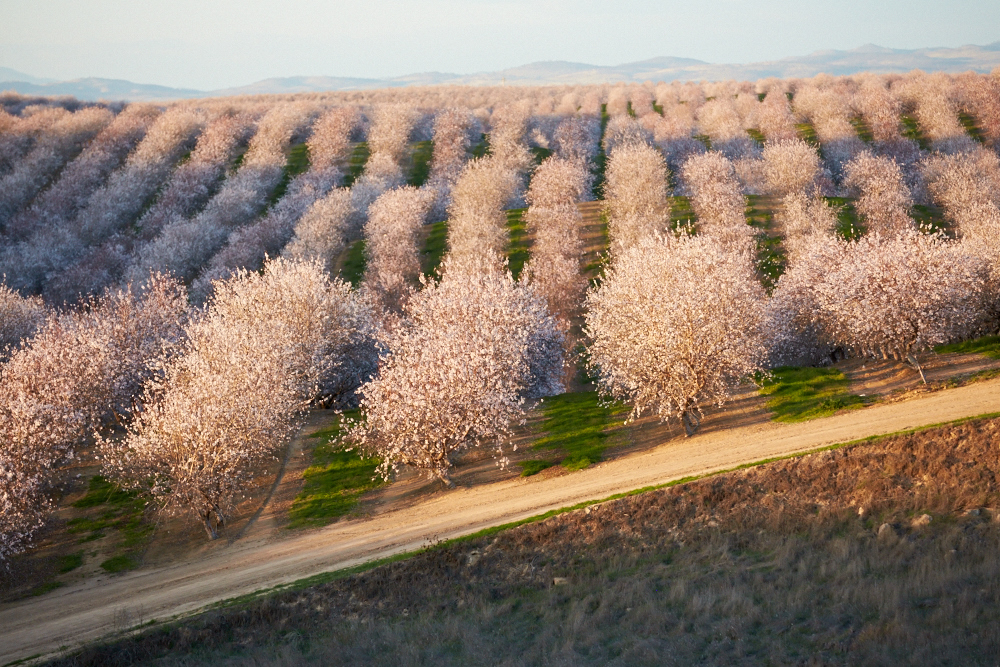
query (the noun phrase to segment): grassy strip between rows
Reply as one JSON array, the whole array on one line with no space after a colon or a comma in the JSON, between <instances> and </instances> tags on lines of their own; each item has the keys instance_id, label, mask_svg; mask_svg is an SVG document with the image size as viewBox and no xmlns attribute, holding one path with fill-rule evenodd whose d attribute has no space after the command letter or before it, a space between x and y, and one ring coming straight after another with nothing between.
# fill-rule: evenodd
<instances>
[{"instance_id":1,"label":"grassy strip between rows","mask_svg":"<svg viewBox=\"0 0 1000 667\"><path fill-rule=\"evenodd\" d=\"M794 453L741 464L725 469L694 475L611 495L604 498L586 501L570 506L559 508L511 522L483 529L467 535L442 540L422 548L389 556L333 571L319 574L211 604L200 610L183 616L193 616L207 610L233 607L253 601L271 594L308 588L341 579L434 550L469 542L521 526L546 520L552 517L600 504L657 490L671 487L771 463L874 442L895 437L903 436L948 426L954 426L979 420L1000 418L1000 411L982 414L871 436ZM183 618L180 614L171 620Z\"/></svg>"},{"instance_id":2,"label":"grassy strip between rows","mask_svg":"<svg viewBox=\"0 0 1000 667\"><path fill-rule=\"evenodd\" d=\"M601 461L611 434L608 429L621 425L629 408L620 404L608 404L595 390L562 394L546 398L540 406L544 419L540 427L545 434L534 442L533 450L558 451L562 456L527 460L521 463L523 476L530 476L555 465L560 465L569 470L579 470Z\"/></svg>"},{"instance_id":3,"label":"grassy strip between rows","mask_svg":"<svg viewBox=\"0 0 1000 667\"><path fill-rule=\"evenodd\" d=\"M831 367L780 367L773 370L770 377L761 380L759 394L771 397L766 406L774 412L773 421L791 423L805 421L832 415L841 410L862 408L878 400L874 397L862 396L848 393L849 380L841 370Z\"/></svg>"},{"instance_id":4,"label":"grassy strip between rows","mask_svg":"<svg viewBox=\"0 0 1000 667\"><path fill-rule=\"evenodd\" d=\"M353 451L346 450L340 441L340 420L335 424L308 437L323 440L312 452L312 465L303 472L304 486L299 495L295 498L289 511L289 528L294 528L325 525L351 512L357 506L362 495L382 485L382 480L376 476L376 469L380 462L378 458L366 458ZM352 417L357 416L357 411L351 411L345 416Z\"/></svg>"},{"instance_id":5,"label":"grassy strip between rows","mask_svg":"<svg viewBox=\"0 0 1000 667\"><path fill-rule=\"evenodd\" d=\"M951 353L970 354L981 354L993 359L1000 359L1000 336L987 336L976 339L957 343L943 345L935 347L935 352L941 354Z\"/></svg>"},{"instance_id":6,"label":"grassy strip between rows","mask_svg":"<svg viewBox=\"0 0 1000 667\"><path fill-rule=\"evenodd\" d=\"M527 238L526 222L524 218L525 209L511 209L506 211L507 222L506 222L509 238L507 253L509 268L514 279L518 279L525 264L530 256L529 246Z\"/></svg>"}]
</instances>

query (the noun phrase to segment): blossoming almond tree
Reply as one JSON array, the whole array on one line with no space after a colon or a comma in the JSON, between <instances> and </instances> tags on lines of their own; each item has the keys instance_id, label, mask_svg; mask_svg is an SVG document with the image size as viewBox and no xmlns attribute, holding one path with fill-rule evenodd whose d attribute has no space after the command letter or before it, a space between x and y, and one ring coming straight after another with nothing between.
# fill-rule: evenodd
<instances>
[{"instance_id":1,"label":"blossoming almond tree","mask_svg":"<svg viewBox=\"0 0 1000 667\"><path fill-rule=\"evenodd\" d=\"M723 404L733 384L763 368L768 332L763 328L766 297L750 266L716 240L705 236L663 237L646 237L618 256L601 284L587 296L586 329L592 366L598 375L601 390L614 398L632 403L632 419L650 411L662 420L678 417L690 437L700 428L703 406L708 403Z\"/></svg>"},{"instance_id":2,"label":"blossoming almond tree","mask_svg":"<svg viewBox=\"0 0 1000 667\"><path fill-rule=\"evenodd\" d=\"M909 361L927 383L916 354L933 346L966 337L977 320L979 297L983 282L983 266L961 246L938 236L908 230L887 238L872 232L856 242L845 242L840 262L827 267L812 286L821 330L827 339L865 356Z\"/></svg>"},{"instance_id":3,"label":"blossoming almond tree","mask_svg":"<svg viewBox=\"0 0 1000 667\"><path fill-rule=\"evenodd\" d=\"M262 462L273 456L297 428L299 416L330 376L350 371L351 360L340 355L370 323L369 313L345 283L330 280L318 264L296 263L280 259L267 263L262 274L242 272L217 285L208 307L185 327L187 341L176 356L164 363L163 374L147 383L143 397L145 405L122 442L105 439L100 442L105 472L124 486L148 493L167 512L189 511L198 517L210 538L218 537L218 526L224 526L235 501Z\"/></svg>"},{"instance_id":4,"label":"blossoming almond tree","mask_svg":"<svg viewBox=\"0 0 1000 667\"><path fill-rule=\"evenodd\" d=\"M419 230L426 218L432 203L432 194L428 191L408 186L383 193L369 208L369 218L364 230L366 239L365 251L367 258L363 289L388 315L397 315L417 284L420 271L420 258L418 244Z\"/></svg>"},{"instance_id":5,"label":"blossoming almond tree","mask_svg":"<svg viewBox=\"0 0 1000 667\"><path fill-rule=\"evenodd\" d=\"M605 185L605 203L608 220L612 256L635 244L643 237L664 232L669 229L670 217L670 205L667 198L668 174L665 160L658 150L645 144L621 145L610 154Z\"/></svg>"},{"instance_id":6,"label":"blossoming almond tree","mask_svg":"<svg viewBox=\"0 0 1000 667\"><path fill-rule=\"evenodd\" d=\"M378 375L359 389L364 418L348 425L346 440L383 460L380 470L386 478L401 465L413 466L453 487L449 472L455 455L471 447L492 444L503 463L503 447L513 426L525 420L524 399L559 393L563 361L561 336L542 299L529 287L514 280L507 271L497 271L492 263L451 265L446 257L443 277L440 282L429 281L404 307L406 319L388 342L388 353L380 363Z\"/></svg>"},{"instance_id":7,"label":"blossoming almond tree","mask_svg":"<svg viewBox=\"0 0 1000 667\"><path fill-rule=\"evenodd\" d=\"M584 248L579 230L583 220L576 203L589 196L590 180L585 161L565 159L553 156L546 159L534 172L527 196L529 207L525 215L528 230L535 236L530 258L524 268L523 276L547 302L549 310L556 318L563 333L568 334L572 317L579 311L587 282L579 271Z\"/></svg>"},{"instance_id":8,"label":"blossoming almond tree","mask_svg":"<svg viewBox=\"0 0 1000 667\"><path fill-rule=\"evenodd\" d=\"M753 258L755 230L746 223L745 211L746 203L732 163L720 152L712 151L707 153L693 156L685 162L681 175L691 194L691 205L698 217L698 228L701 233L713 237L748 262Z\"/></svg>"},{"instance_id":9,"label":"blossoming almond tree","mask_svg":"<svg viewBox=\"0 0 1000 667\"><path fill-rule=\"evenodd\" d=\"M155 276L141 295L128 290L112 293L80 310L50 313L35 335L12 353L10 360L0 368L0 505L0 563L30 546L35 532L44 522L51 507L48 493L58 472L58 466L74 456L74 448L106 418L125 419L134 411L133 398L137 387L156 372L154 361L177 343L187 304L182 287L173 282Z\"/></svg>"},{"instance_id":10,"label":"blossoming almond tree","mask_svg":"<svg viewBox=\"0 0 1000 667\"><path fill-rule=\"evenodd\" d=\"M452 190L452 202L449 212L448 252L454 266L468 260L472 261L472 266L480 267L484 264L478 260L490 257L496 264L504 255L508 241L504 207L518 188L518 175L501 161L489 156L469 161Z\"/></svg>"},{"instance_id":11,"label":"blossoming almond tree","mask_svg":"<svg viewBox=\"0 0 1000 667\"><path fill-rule=\"evenodd\" d=\"M869 232L877 232L884 235L891 235L909 229L915 228L915 223L909 215L913 202L909 189L904 181L900 168L894 161L885 157L875 156L866 151L861 153L845 166L846 178L844 184L858 194L854 207L864 218L864 222Z\"/></svg>"}]
</instances>

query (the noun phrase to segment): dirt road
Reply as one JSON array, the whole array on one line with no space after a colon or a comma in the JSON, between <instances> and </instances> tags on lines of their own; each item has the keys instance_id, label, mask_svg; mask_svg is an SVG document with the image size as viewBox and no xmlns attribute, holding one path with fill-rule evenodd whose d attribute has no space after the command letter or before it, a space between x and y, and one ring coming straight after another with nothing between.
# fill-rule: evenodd
<instances>
[{"instance_id":1,"label":"dirt road","mask_svg":"<svg viewBox=\"0 0 1000 667\"><path fill-rule=\"evenodd\" d=\"M1000 383L998 379L934 393L905 402L887 404L800 424L767 423L701 434L691 439L675 438L658 447L603 463L577 473L547 478L521 478L433 494L422 501L363 520L346 521L278 542L243 541L203 559L91 581L57 590L42 597L0 606L0 664L37 654L46 654L93 640L129 624L191 612L213 602L320 573L419 548L434 540L449 538L585 501L689 476L729 468L739 464L799 452L826 445L1000 410Z\"/></svg>"}]
</instances>

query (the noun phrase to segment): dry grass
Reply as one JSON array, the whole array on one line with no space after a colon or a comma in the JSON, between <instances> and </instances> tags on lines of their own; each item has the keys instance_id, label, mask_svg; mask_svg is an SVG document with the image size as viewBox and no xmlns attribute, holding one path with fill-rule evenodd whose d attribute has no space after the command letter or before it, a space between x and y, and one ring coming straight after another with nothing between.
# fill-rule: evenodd
<instances>
[{"instance_id":1,"label":"dry grass","mask_svg":"<svg viewBox=\"0 0 1000 667\"><path fill-rule=\"evenodd\" d=\"M321 585L279 593L85 651L56 663L65 665L319 664L735 664L994 664L1000 651L1000 525L997 514L1000 420L981 420L778 462L613 501L488 536L445 546ZM926 514L932 518L926 526L915 520Z\"/></svg>"}]
</instances>

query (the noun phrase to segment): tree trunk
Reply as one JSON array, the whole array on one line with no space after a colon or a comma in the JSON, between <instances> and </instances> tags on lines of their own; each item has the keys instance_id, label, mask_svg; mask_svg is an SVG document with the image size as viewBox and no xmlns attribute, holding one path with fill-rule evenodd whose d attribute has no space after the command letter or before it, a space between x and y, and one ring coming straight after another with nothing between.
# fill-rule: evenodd
<instances>
[{"instance_id":1,"label":"tree trunk","mask_svg":"<svg viewBox=\"0 0 1000 667\"><path fill-rule=\"evenodd\" d=\"M455 484L452 480L447 470L440 470L434 469L433 473L444 485L447 489L452 489L457 488Z\"/></svg>"},{"instance_id":2,"label":"tree trunk","mask_svg":"<svg viewBox=\"0 0 1000 667\"><path fill-rule=\"evenodd\" d=\"M212 526L211 519L211 512L206 512L203 516L203 522L207 533L210 540L214 540L218 538L217 530Z\"/></svg>"},{"instance_id":3,"label":"tree trunk","mask_svg":"<svg viewBox=\"0 0 1000 667\"><path fill-rule=\"evenodd\" d=\"M925 385L927 384L927 381L923 371L919 363L916 358L916 354L910 354L907 358L919 373L922 380Z\"/></svg>"},{"instance_id":4,"label":"tree trunk","mask_svg":"<svg viewBox=\"0 0 1000 667\"><path fill-rule=\"evenodd\" d=\"M700 428L700 419L694 410L687 410L682 413L681 419L685 429L686 437L690 437Z\"/></svg>"}]
</instances>

